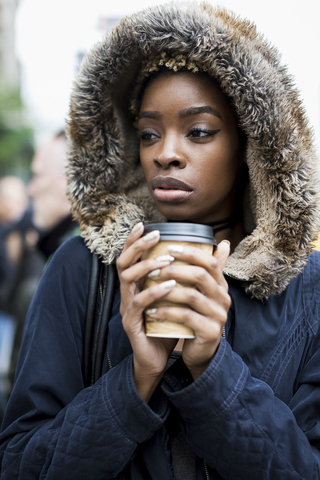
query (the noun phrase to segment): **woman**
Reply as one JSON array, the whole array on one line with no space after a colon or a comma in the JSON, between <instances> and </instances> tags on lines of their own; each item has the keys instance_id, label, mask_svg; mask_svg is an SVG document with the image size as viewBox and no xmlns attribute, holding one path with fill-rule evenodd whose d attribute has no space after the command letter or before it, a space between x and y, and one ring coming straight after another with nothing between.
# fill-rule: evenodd
<instances>
[{"instance_id":1,"label":"woman","mask_svg":"<svg viewBox=\"0 0 320 480\"><path fill-rule=\"evenodd\" d=\"M70 112L69 195L84 238L73 239L60 248L49 264L30 309L15 384L3 424L1 438L2 478L87 479L91 478L172 479L228 478L237 479L318 479L320 471L319 380L319 255L311 249L319 227L318 184L311 134L298 97L285 70L279 64L276 51L268 47L252 25L208 4L176 6L170 4L129 17L86 57L73 90ZM81 366L83 357L83 335L90 274L90 250L98 253L106 263L117 262L118 280L113 306L102 376L92 387L84 388ZM157 232L143 236L143 223L167 220L214 224L218 247L213 257L193 248L169 248L166 259L140 260L142 253L160 240ZM143 310L160 320L165 317L192 326L196 339L182 341L146 337L143 324ZM151 308L153 300L164 297L186 307ZM142 292L142 277L152 274L163 282ZM197 290L175 288L180 279L197 284ZM185 259L192 265L180 267L174 259Z\"/></svg>"}]
</instances>

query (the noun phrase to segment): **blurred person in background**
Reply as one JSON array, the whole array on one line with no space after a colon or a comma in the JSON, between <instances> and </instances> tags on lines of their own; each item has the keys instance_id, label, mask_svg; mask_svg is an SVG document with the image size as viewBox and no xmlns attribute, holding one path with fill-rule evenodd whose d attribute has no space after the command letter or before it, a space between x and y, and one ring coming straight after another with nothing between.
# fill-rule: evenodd
<instances>
[{"instance_id":1,"label":"blurred person in background","mask_svg":"<svg viewBox=\"0 0 320 480\"><path fill-rule=\"evenodd\" d=\"M16 252L11 250L11 244L6 245L6 238L13 224L15 224L24 214L28 207L28 197L26 188L24 183L20 178L13 176L7 176L0 179L0 287L3 285L10 270L10 263L8 260L8 256L16 256ZM10 252L6 251L9 246Z\"/></svg>"},{"instance_id":2,"label":"blurred person in background","mask_svg":"<svg viewBox=\"0 0 320 480\"><path fill-rule=\"evenodd\" d=\"M26 186L20 178L13 176L7 176L0 179L0 306L1 310L14 315L18 314L16 309L21 307L22 296L19 293L19 302L16 302L17 296L26 280L29 284L31 278L39 279L43 269L43 260L41 263L34 251L34 247L39 237L39 233L32 221L32 210L29 205L28 195ZM30 299L28 297L28 305L23 310L27 310Z\"/></svg>"},{"instance_id":3,"label":"blurred person in background","mask_svg":"<svg viewBox=\"0 0 320 480\"><path fill-rule=\"evenodd\" d=\"M66 152L66 139L64 131L55 135L48 141L37 148L31 165L32 177L28 185L25 189L25 194L31 197L31 207L27 211L27 217L24 228L26 244L31 251L28 257L32 265L28 268L32 275L32 281L29 277L23 286L23 292L19 292L19 301L15 301L17 311L14 312L17 319L17 330L15 336L14 350L10 370L10 383L12 384L21 341L25 317L31 300L46 263L53 253L65 240L78 233L77 227L78 223L72 220L69 202L66 195L66 178L65 174ZM16 295L13 299L17 299Z\"/></svg>"},{"instance_id":4,"label":"blurred person in background","mask_svg":"<svg viewBox=\"0 0 320 480\"><path fill-rule=\"evenodd\" d=\"M38 233L32 222L32 213L29 203L26 184L17 176L5 176L0 179L0 417L1 419L6 402L11 391L16 362L20 345L25 316L43 269L44 263L35 252L34 247L38 237Z\"/></svg>"},{"instance_id":5,"label":"blurred person in background","mask_svg":"<svg viewBox=\"0 0 320 480\"><path fill-rule=\"evenodd\" d=\"M0 410L3 410L12 387L15 369L20 347L25 317L46 262L54 252L65 240L78 233L78 223L72 220L69 202L66 195L66 178L65 174L66 152L66 139L64 131L60 131L37 149L32 162L32 177L28 187L17 177L6 177L0 180L0 308L3 313L3 319L2 326L6 325L2 338L0 330L0 350L1 348L1 337L6 345L11 342L12 346L5 355L6 360L2 361L0 351L0 360L7 365L1 369L5 371L5 384L2 405L0 400ZM28 193L31 198L31 208L29 204Z\"/></svg>"},{"instance_id":6,"label":"blurred person in background","mask_svg":"<svg viewBox=\"0 0 320 480\"><path fill-rule=\"evenodd\" d=\"M35 225L41 232L37 246L47 260L62 243L67 239L78 233L78 223L72 220L70 205L66 193L67 180L65 175L66 155L66 137L64 131L61 131L48 141L41 145L37 150L33 159L31 168L33 175L28 187L33 206L33 221Z\"/></svg>"}]
</instances>

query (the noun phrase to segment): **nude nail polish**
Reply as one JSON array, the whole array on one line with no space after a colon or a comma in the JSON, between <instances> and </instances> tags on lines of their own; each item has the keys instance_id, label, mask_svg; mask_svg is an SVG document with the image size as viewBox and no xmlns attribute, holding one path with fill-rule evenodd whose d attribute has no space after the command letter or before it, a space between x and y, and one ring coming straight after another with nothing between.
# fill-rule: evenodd
<instances>
[{"instance_id":1,"label":"nude nail polish","mask_svg":"<svg viewBox=\"0 0 320 480\"><path fill-rule=\"evenodd\" d=\"M161 262L172 262L176 259L175 258L169 255L161 255L156 258L156 261Z\"/></svg>"},{"instance_id":2,"label":"nude nail polish","mask_svg":"<svg viewBox=\"0 0 320 480\"><path fill-rule=\"evenodd\" d=\"M135 232L139 231L143 224L144 223L140 222L136 224L131 231L131 233L135 233Z\"/></svg>"},{"instance_id":3,"label":"nude nail polish","mask_svg":"<svg viewBox=\"0 0 320 480\"><path fill-rule=\"evenodd\" d=\"M157 311L157 308L149 308L151 309L147 309L145 312L146 314L150 316L154 316Z\"/></svg>"},{"instance_id":4,"label":"nude nail polish","mask_svg":"<svg viewBox=\"0 0 320 480\"><path fill-rule=\"evenodd\" d=\"M152 279L155 278L156 278L160 275L161 271L160 269L156 269L156 270L151 271L147 276Z\"/></svg>"},{"instance_id":5,"label":"nude nail polish","mask_svg":"<svg viewBox=\"0 0 320 480\"><path fill-rule=\"evenodd\" d=\"M143 239L147 242L152 240L158 237L159 237L160 233L158 230L153 230L155 231L152 231L143 237Z\"/></svg>"},{"instance_id":6,"label":"nude nail polish","mask_svg":"<svg viewBox=\"0 0 320 480\"><path fill-rule=\"evenodd\" d=\"M180 245L169 245L167 248L168 251L172 253L182 253L184 251L184 247Z\"/></svg>"},{"instance_id":7,"label":"nude nail polish","mask_svg":"<svg viewBox=\"0 0 320 480\"><path fill-rule=\"evenodd\" d=\"M176 284L176 281L174 280L171 280L164 282L159 285L160 288L164 290L169 290L173 288Z\"/></svg>"}]
</instances>

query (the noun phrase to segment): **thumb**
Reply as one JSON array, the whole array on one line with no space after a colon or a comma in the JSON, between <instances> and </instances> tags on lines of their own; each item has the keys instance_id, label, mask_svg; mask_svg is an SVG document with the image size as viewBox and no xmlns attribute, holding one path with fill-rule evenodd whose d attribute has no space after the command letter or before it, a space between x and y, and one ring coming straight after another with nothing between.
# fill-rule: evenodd
<instances>
[{"instance_id":1,"label":"thumb","mask_svg":"<svg viewBox=\"0 0 320 480\"><path fill-rule=\"evenodd\" d=\"M222 271L224 267L228 257L230 253L230 242L227 240L222 240L218 245L214 253L214 255L217 259L221 269Z\"/></svg>"}]
</instances>

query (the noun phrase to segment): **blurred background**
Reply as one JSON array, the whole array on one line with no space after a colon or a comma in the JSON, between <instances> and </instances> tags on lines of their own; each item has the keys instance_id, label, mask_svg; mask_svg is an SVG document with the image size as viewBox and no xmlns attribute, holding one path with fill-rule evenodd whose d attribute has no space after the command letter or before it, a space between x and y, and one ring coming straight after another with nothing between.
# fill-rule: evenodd
<instances>
[{"instance_id":1,"label":"blurred background","mask_svg":"<svg viewBox=\"0 0 320 480\"><path fill-rule=\"evenodd\" d=\"M113 2L105 0L0 0L0 422L11 388L26 312L44 267L57 247L69 237L79 233L78 226L71 218L70 209L65 193L66 181L64 172L66 152L64 125L68 112L69 98L73 81L85 53L124 16L146 7L166 2L159 0L120 0ZM320 31L319 26L320 0L267 0L226 0L218 2L209 0L213 5L220 4L255 22L259 30L282 53L282 61L294 77L315 135L317 150L320 157Z\"/></svg>"}]
</instances>

